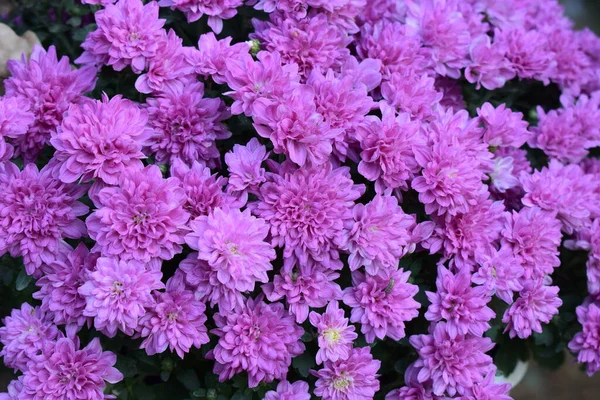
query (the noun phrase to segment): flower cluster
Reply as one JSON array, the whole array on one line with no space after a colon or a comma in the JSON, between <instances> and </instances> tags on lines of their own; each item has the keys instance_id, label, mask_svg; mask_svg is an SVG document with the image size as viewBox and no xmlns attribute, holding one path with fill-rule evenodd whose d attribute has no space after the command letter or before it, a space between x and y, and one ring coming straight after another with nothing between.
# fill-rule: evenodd
<instances>
[{"instance_id":1,"label":"flower cluster","mask_svg":"<svg viewBox=\"0 0 600 400\"><path fill-rule=\"evenodd\" d=\"M13 310L0 325L0 358L20 375L0 398L34 400L111 399L129 389L133 380L144 382L142 367L125 378L115 367L117 355L102 350L99 338L79 343L91 330L101 334L103 344L129 339L123 365L137 357L160 357L162 381L170 379L173 359L190 357L208 363L206 382L234 380L239 395L261 390L266 400L307 400L316 395L325 400L389 399L508 399L509 385L495 383L497 368L490 353L496 340L527 339L550 325L559 332L556 318L566 297L583 302L566 322L577 319L582 329L560 337L590 374L600 371L600 162L591 156L600 142L600 39L588 31L575 31L556 0L516 1L394 0L84 0L97 10L74 66L54 48L36 48L30 58L9 61L5 95L0 100L0 255L23 260L19 283L35 278L34 301ZM586 272L589 297L572 293L571 271L560 264L566 251L588 251ZM97 77L126 76L116 90L94 91ZM403 369L404 385L379 393L389 380L388 365ZM411 353L412 363L395 360Z\"/></svg>"}]
</instances>

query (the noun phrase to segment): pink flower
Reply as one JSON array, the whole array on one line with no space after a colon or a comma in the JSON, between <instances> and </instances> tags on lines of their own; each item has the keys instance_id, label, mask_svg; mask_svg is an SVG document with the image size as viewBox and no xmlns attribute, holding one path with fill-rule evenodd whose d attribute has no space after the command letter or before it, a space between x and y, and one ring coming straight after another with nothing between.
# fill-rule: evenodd
<instances>
[{"instance_id":1,"label":"pink flower","mask_svg":"<svg viewBox=\"0 0 600 400\"><path fill-rule=\"evenodd\" d=\"M201 215L207 215L217 208L227 209L237 204L233 197L223 192L223 188L227 183L227 179L211 173L210 169L194 160L190 169L184 162L176 158L171 166L170 172L172 177L179 179L179 186L185 191L185 202L183 206L185 210L189 213L192 220Z\"/></svg>"},{"instance_id":2,"label":"pink flower","mask_svg":"<svg viewBox=\"0 0 600 400\"><path fill-rule=\"evenodd\" d=\"M410 70L406 72L392 74L388 81L381 84L381 92L382 96L389 104L403 113L407 113L411 118L424 121L432 118L434 113L434 107L443 99L443 93L439 92L435 86L435 79L425 74L418 73Z\"/></svg>"},{"instance_id":3,"label":"pink flower","mask_svg":"<svg viewBox=\"0 0 600 400\"><path fill-rule=\"evenodd\" d=\"M506 213L501 242L505 246L510 250L515 257L515 261L523 267L524 271L523 279L539 279L551 274L560 264L558 249L561 243L562 236L560 223L551 212L544 211L537 207L525 207L518 212Z\"/></svg>"},{"instance_id":4,"label":"pink flower","mask_svg":"<svg viewBox=\"0 0 600 400\"><path fill-rule=\"evenodd\" d=\"M577 307L576 311L579 323L582 325L582 330L575 335L568 345L569 349L577 355L577 361L582 364L585 364L588 376L591 376L600 370L600 340L598 333L600 326L600 307L594 303Z\"/></svg>"},{"instance_id":5,"label":"pink flower","mask_svg":"<svg viewBox=\"0 0 600 400\"><path fill-rule=\"evenodd\" d=\"M518 337L522 339L525 339L532 335L532 332L542 333L542 323L549 323L554 315L558 314L558 308L562 305L562 301L558 296L559 288L556 286L547 286L543 284L542 280L529 280L522 283L524 287L519 297L506 311L503 317L502 322L507 324L504 331L509 333L510 338Z\"/></svg>"},{"instance_id":6,"label":"pink flower","mask_svg":"<svg viewBox=\"0 0 600 400\"><path fill-rule=\"evenodd\" d=\"M492 358L484 353L492 349L494 345L490 338L467 335L458 335L454 337L449 334L448 324L444 322L439 322L431 325L427 335L415 335L410 337L410 343L417 351L420 357L414 364L418 371L417 380L422 383L431 380L433 384L433 392L436 396L464 394L472 387L481 383L487 374L493 370Z\"/></svg>"},{"instance_id":7,"label":"pink flower","mask_svg":"<svg viewBox=\"0 0 600 400\"><path fill-rule=\"evenodd\" d=\"M0 162L8 161L13 156L14 152L13 147L4 140L8 139L19 139L25 135L35 120L34 114L30 110L30 106L29 102L26 98L19 96L13 97L0 97Z\"/></svg>"},{"instance_id":8,"label":"pink flower","mask_svg":"<svg viewBox=\"0 0 600 400\"><path fill-rule=\"evenodd\" d=\"M73 399L102 400L106 398L104 391L107 382L113 384L122 380L123 376L114 366L117 360L116 355L111 352L103 352L98 338L94 338L87 346L81 349L79 341L77 337L73 338L61 338L55 343L48 343L44 346L43 354L29 364L29 370L24 374L23 384L24 388L20 395L20 399L27 400L62 400L68 398Z\"/></svg>"},{"instance_id":9,"label":"pink flower","mask_svg":"<svg viewBox=\"0 0 600 400\"><path fill-rule=\"evenodd\" d=\"M85 223L76 217L87 214L88 207L76 200L84 195L86 187L63 183L52 178L50 164L39 172L35 164L27 164L21 172L16 165L9 162L0 163L0 185L3 189L0 198L0 255L9 250L12 257L23 257L27 273L36 277L41 276L40 268L42 264L53 262L59 254L71 250L64 240L64 238L77 239L86 234Z\"/></svg>"},{"instance_id":10,"label":"pink flower","mask_svg":"<svg viewBox=\"0 0 600 400\"><path fill-rule=\"evenodd\" d=\"M164 288L164 284L161 282L162 274L160 270L148 270L144 264L134 260L126 261L102 257L97 260L95 269L89 273L84 284L78 288L79 294L85 298L86 304L83 316L94 318L94 327L109 337L114 337L119 330L131 337L139 328L140 318L144 316L148 308L153 304L152 291Z\"/></svg>"},{"instance_id":11,"label":"pink flower","mask_svg":"<svg viewBox=\"0 0 600 400\"><path fill-rule=\"evenodd\" d=\"M40 307L32 307L27 303L23 303L20 309L13 309L10 315L4 318L0 327L0 343L2 343L2 348L0 354L6 367L25 372L28 368L28 362L33 359L41 353L47 343L54 342L59 332L55 325L52 324L50 316L45 314Z\"/></svg>"},{"instance_id":12,"label":"pink flower","mask_svg":"<svg viewBox=\"0 0 600 400\"><path fill-rule=\"evenodd\" d=\"M75 62L79 64L90 64L98 66L107 65L111 66L117 71L121 71L129 65L137 75L147 68L150 60L158 55L164 33L163 26L166 20L158 18L159 6L154 0L145 5L141 0L119 0L115 5L110 4L95 14L97 29L87 35L86 39L82 45L84 52Z\"/></svg>"},{"instance_id":13,"label":"pink flower","mask_svg":"<svg viewBox=\"0 0 600 400\"><path fill-rule=\"evenodd\" d=\"M178 158L190 166L194 161L200 161L210 167L220 166L220 156L215 141L230 138L231 134L222 122L230 117L222 100L218 98L204 98L204 84L197 82L182 86L176 86L154 98L148 98L145 108L148 114L148 125L153 128L153 134L148 141L148 147L151 153L155 155L156 161L163 164L172 163Z\"/></svg>"},{"instance_id":14,"label":"pink flower","mask_svg":"<svg viewBox=\"0 0 600 400\"><path fill-rule=\"evenodd\" d=\"M225 162L228 168L229 175L227 191L235 195L245 198L249 192L255 194L259 192L260 185L266 181L265 173L265 169L261 167L263 161L267 159L269 154L266 150L265 146L260 144L257 138L253 138L244 146L237 144L233 146L233 150L225 154Z\"/></svg>"},{"instance_id":15,"label":"pink flower","mask_svg":"<svg viewBox=\"0 0 600 400\"><path fill-rule=\"evenodd\" d=\"M253 20L256 32L249 37L259 39L267 51L279 53L284 64L294 63L298 64L300 77L307 78L314 68L323 72L331 68L337 72L350 55L347 45L352 41L351 37L337 27L329 24L326 15L318 14L313 17L303 19L298 21L290 18L272 17L270 21Z\"/></svg>"},{"instance_id":16,"label":"pink flower","mask_svg":"<svg viewBox=\"0 0 600 400\"><path fill-rule=\"evenodd\" d=\"M210 77L215 83L222 84L227 82L226 76L231 64L235 62L243 62L247 56L251 61L253 57L249 57L250 45L246 42L231 44L232 38L227 37L218 41L213 31L200 35L198 43L198 50L194 48L184 48L186 56L187 62L193 66L197 74L201 75L206 79Z\"/></svg>"},{"instance_id":17,"label":"pink flower","mask_svg":"<svg viewBox=\"0 0 600 400\"><path fill-rule=\"evenodd\" d=\"M85 297L78 293L78 289L83 285L88 274L93 268L99 255L94 253L90 253L84 244L80 243L75 250L61 255L55 260L44 267L44 276L35 283L41 289L33 294L34 298L42 301L41 309L49 315L54 323L58 325L67 325L67 329L74 327L79 330L90 320L83 314L87 304Z\"/></svg>"},{"instance_id":18,"label":"pink flower","mask_svg":"<svg viewBox=\"0 0 600 400\"><path fill-rule=\"evenodd\" d=\"M296 169L291 163L287 162L278 167L278 173L267 173L267 182L261 186L261 200L253 206L253 213L266 220L270 227L271 241L274 246L284 247L284 258L288 260L298 259L301 264L306 264L309 258L331 269L340 269L342 264L339 258L339 247L345 243L344 226L352 220L352 209L355 200L359 198L364 191L364 185L354 185L347 167L334 168L328 163L319 167Z\"/></svg>"},{"instance_id":19,"label":"pink flower","mask_svg":"<svg viewBox=\"0 0 600 400\"><path fill-rule=\"evenodd\" d=\"M332 128L321 114L317 112L314 89L306 84L296 88L290 93L281 98L273 100L260 99L253 104L254 112L254 127L260 136L270 139L273 144L273 152L277 154L285 154L292 161L301 167L315 165L320 165L328 162L329 157L333 150L332 143L338 136L343 135L343 130L339 128Z\"/></svg>"},{"instance_id":20,"label":"pink flower","mask_svg":"<svg viewBox=\"0 0 600 400\"><path fill-rule=\"evenodd\" d=\"M202 215L191 222L192 232L185 237L186 243L193 249L198 251L197 258L206 262L210 268L211 283L216 286L222 286L229 290L233 290L241 293L254 291L256 282L268 282L267 272L272 269L271 261L275 259L276 255L270 244L265 241L269 228L265 221L252 216L249 210L242 212L236 208L226 211L217 208L207 216Z\"/></svg>"},{"instance_id":21,"label":"pink flower","mask_svg":"<svg viewBox=\"0 0 600 400\"><path fill-rule=\"evenodd\" d=\"M310 400L311 396L309 392L309 386L307 382L301 381L297 381L293 383L284 380L279 382L275 391L268 391L265 395L264 400Z\"/></svg>"},{"instance_id":22,"label":"pink flower","mask_svg":"<svg viewBox=\"0 0 600 400\"><path fill-rule=\"evenodd\" d=\"M28 121L31 125L24 134L14 135L12 143L15 147L16 155L22 155L26 163L34 161L61 123L65 112L71 104L83 102L83 95L94 88L96 80L96 73L94 67L86 67L79 69L72 69L68 57L63 57L59 60L54 46L50 47L47 51L36 45L29 59L24 56L19 60L10 60L6 63L11 76L3 82L7 97L15 97L26 101L30 104L29 108L34 116L34 121L22 120L23 128Z\"/></svg>"},{"instance_id":23,"label":"pink flower","mask_svg":"<svg viewBox=\"0 0 600 400\"><path fill-rule=\"evenodd\" d=\"M262 285L262 289L269 301L275 301L285 298L289 312L295 316L297 323L302 323L309 317L309 308L321 308L326 306L328 302L337 300L341 298L342 294L340 286L334 282L340 274L325 268L319 264L311 262L307 264L300 264L289 270L282 268L280 274L275 276L272 283L270 282Z\"/></svg>"},{"instance_id":24,"label":"pink flower","mask_svg":"<svg viewBox=\"0 0 600 400\"><path fill-rule=\"evenodd\" d=\"M50 141L56 150L54 156L56 160L55 168L57 176L64 182L71 183L79 180L85 182L100 179L107 184L116 185L122 173L137 171L143 168L142 159L146 158L142 151L142 147L147 144L152 131L146 126L148 116L133 102L119 95L110 99L104 94L101 101L89 101L79 105L71 105L57 133Z\"/></svg>"},{"instance_id":25,"label":"pink flower","mask_svg":"<svg viewBox=\"0 0 600 400\"><path fill-rule=\"evenodd\" d=\"M337 301L331 301L327 306L325 313L320 315L315 312L310 312L310 323L318 330L318 341L319 349L316 356L317 365L327 361L337 362L340 359L344 360L348 359L352 350L353 342L358 336L355 332L354 326L348 324L348 320L344 315L344 310L340 309Z\"/></svg>"},{"instance_id":26,"label":"pink flower","mask_svg":"<svg viewBox=\"0 0 600 400\"><path fill-rule=\"evenodd\" d=\"M350 322L361 324L361 331L365 336L367 343L373 343L376 338L383 340L386 336L394 340L401 340L405 335L405 323L417 317L420 304L412 298L419 292L418 286L408 283L409 273L400 269L393 272L372 276L356 271L352 272L352 287L344 289L343 302L352 308Z\"/></svg>"},{"instance_id":27,"label":"pink flower","mask_svg":"<svg viewBox=\"0 0 600 400\"><path fill-rule=\"evenodd\" d=\"M103 255L148 262L153 258L168 260L181 251L189 215L183 208L186 200L185 192L179 185L179 180L175 178L163 179L160 169L153 164L139 171L121 174L118 187L106 187L98 193L98 208L86 220L90 236L96 243L96 248L100 249Z\"/></svg>"},{"instance_id":28,"label":"pink flower","mask_svg":"<svg viewBox=\"0 0 600 400\"><path fill-rule=\"evenodd\" d=\"M492 104L486 102L481 107L477 109L477 113L484 128L484 135L483 139L489 146L496 147L505 147L507 146L520 147L528 141L532 135L527 129L528 123L523 120L523 114L519 112L513 112L503 104L494 109Z\"/></svg>"},{"instance_id":29,"label":"pink flower","mask_svg":"<svg viewBox=\"0 0 600 400\"><path fill-rule=\"evenodd\" d=\"M357 135L362 151L359 155L361 159L358 168L359 173L369 180L374 181L377 193L383 193L386 189L401 190L407 190L410 183L421 168L416 159L416 153L425 151L425 141L420 132L420 122L411 120L408 114L404 113L396 114L393 108L384 103L380 103L380 108L382 115L381 119L375 116L367 116L363 124L357 126Z\"/></svg>"},{"instance_id":30,"label":"pink flower","mask_svg":"<svg viewBox=\"0 0 600 400\"><path fill-rule=\"evenodd\" d=\"M261 382L270 382L276 379L284 379L291 364L292 358L304 352L306 346L299 340L303 333L302 328L295 324L293 317L286 312L282 303L265 304L261 296L254 300L249 299L241 310L224 314L218 313L214 317L217 328L210 331L220 338L214 349L206 355L215 359L214 373L218 375L221 382L232 378L235 374L246 371L248 375L248 384L250 388L256 387Z\"/></svg>"},{"instance_id":31,"label":"pink flower","mask_svg":"<svg viewBox=\"0 0 600 400\"><path fill-rule=\"evenodd\" d=\"M465 395L460 398L462 400L512 400L512 397L509 396L509 392L512 387L510 383L496 383L496 372L488 372L483 380L480 384L471 386Z\"/></svg>"},{"instance_id":32,"label":"pink flower","mask_svg":"<svg viewBox=\"0 0 600 400\"><path fill-rule=\"evenodd\" d=\"M174 30L169 30L168 34L164 35L161 41L158 49L156 55L148 60L148 72L138 77L135 83L135 88L142 93L178 92L182 92L184 87L195 82L194 69L192 65L188 63L182 44L182 39L178 37Z\"/></svg>"},{"instance_id":33,"label":"pink flower","mask_svg":"<svg viewBox=\"0 0 600 400\"><path fill-rule=\"evenodd\" d=\"M242 6L244 0L160 0L158 4L163 7L170 7L184 12L189 23L199 20L202 16L207 15L209 27L217 34L221 33L223 26L223 20L233 18L237 13L236 8Z\"/></svg>"},{"instance_id":34,"label":"pink flower","mask_svg":"<svg viewBox=\"0 0 600 400\"><path fill-rule=\"evenodd\" d=\"M181 276L174 275L167 283L165 292L156 292L154 302L147 312L139 321L141 337L145 338L140 347L145 350L148 355L163 353L168 347L171 352L175 351L179 357L183 359L185 354L189 352L192 346L198 348L209 341L205 324L207 319L204 313L206 309L205 304L196 299L193 292L185 288L185 284Z\"/></svg>"},{"instance_id":35,"label":"pink flower","mask_svg":"<svg viewBox=\"0 0 600 400\"><path fill-rule=\"evenodd\" d=\"M446 328L448 335L454 339L458 335L465 335L470 334L481 337L490 327L489 321L496 315L487 305L492 299L484 287L471 287L471 273L467 270L462 270L456 274L452 273L442 265L439 265L436 281L436 292L426 292L427 297L431 303L425 315L426 319L435 323L443 319L447 321Z\"/></svg>"},{"instance_id":36,"label":"pink flower","mask_svg":"<svg viewBox=\"0 0 600 400\"><path fill-rule=\"evenodd\" d=\"M400 258L411 251L414 246L413 233L417 226L415 217L404 213L395 197L376 195L372 201L366 204L356 204L353 209L353 224L348 230L348 241L344 248L349 254L348 263L352 272L364 265L368 274L374 275L382 270L387 271L395 269ZM428 224L433 230L433 224Z\"/></svg>"},{"instance_id":37,"label":"pink flower","mask_svg":"<svg viewBox=\"0 0 600 400\"><path fill-rule=\"evenodd\" d=\"M334 362L330 361L326 361L323 368L317 371L312 371L312 374L318 378L316 384L314 394L326 400L372 399L380 387L377 371L381 368L381 361L373 359L368 346L362 348L355 348L351 350L350 355L347 359L339 359Z\"/></svg>"},{"instance_id":38,"label":"pink flower","mask_svg":"<svg viewBox=\"0 0 600 400\"><path fill-rule=\"evenodd\" d=\"M481 285L486 291L488 295L495 295L510 305L513 301L513 293L521 291L523 287L521 283L521 279L524 273L524 269L519 261L513 254L512 249L502 246L499 250L493 249L486 252L475 252L475 258L479 266L476 268L476 272L472 276L471 281L476 284Z\"/></svg>"},{"instance_id":39,"label":"pink flower","mask_svg":"<svg viewBox=\"0 0 600 400\"><path fill-rule=\"evenodd\" d=\"M478 36L474 38L470 45L470 53L471 61L465 70L465 78L471 83L475 83L478 90L482 85L485 89L492 90L500 88L504 86L506 82L514 78L516 73L512 66L505 57L507 50L503 43L491 42L490 38L487 34Z\"/></svg>"},{"instance_id":40,"label":"pink flower","mask_svg":"<svg viewBox=\"0 0 600 400\"><path fill-rule=\"evenodd\" d=\"M520 182L513 171L514 167L513 166L514 159L511 157L504 157L496 156L494 159L494 170L488 174L490 179L490 191L494 190L494 193L504 193L509 190L515 188L520 187Z\"/></svg>"}]
</instances>

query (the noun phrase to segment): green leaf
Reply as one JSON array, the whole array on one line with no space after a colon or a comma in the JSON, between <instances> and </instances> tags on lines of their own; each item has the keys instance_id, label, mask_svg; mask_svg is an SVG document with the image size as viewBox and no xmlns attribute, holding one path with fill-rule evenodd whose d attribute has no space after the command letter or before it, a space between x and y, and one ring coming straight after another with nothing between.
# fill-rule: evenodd
<instances>
[{"instance_id":1,"label":"green leaf","mask_svg":"<svg viewBox=\"0 0 600 400\"><path fill-rule=\"evenodd\" d=\"M137 373L137 361L134 359L128 357L120 356L117 361L115 366L126 378L135 376Z\"/></svg>"},{"instance_id":2,"label":"green leaf","mask_svg":"<svg viewBox=\"0 0 600 400\"><path fill-rule=\"evenodd\" d=\"M171 372L169 371L161 371L160 376L160 377L163 382L167 382L169 379L171 375Z\"/></svg>"},{"instance_id":3,"label":"green leaf","mask_svg":"<svg viewBox=\"0 0 600 400\"><path fill-rule=\"evenodd\" d=\"M311 368L315 366L315 361L313 356L307 353L305 353L293 359L292 363L293 367L297 369L300 374L305 378L309 376L309 372Z\"/></svg>"},{"instance_id":4,"label":"green leaf","mask_svg":"<svg viewBox=\"0 0 600 400\"><path fill-rule=\"evenodd\" d=\"M28 287L32 280L32 277L26 273L27 272L23 269L22 269L17 277L16 282L16 289L17 291L21 291Z\"/></svg>"},{"instance_id":5,"label":"green leaf","mask_svg":"<svg viewBox=\"0 0 600 400\"><path fill-rule=\"evenodd\" d=\"M155 400L156 398L155 388L146 384L142 381L141 381L135 386L134 391L136 398L140 399L149 400Z\"/></svg>"},{"instance_id":6,"label":"green leaf","mask_svg":"<svg viewBox=\"0 0 600 400\"><path fill-rule=\"evenodd\" d=\"M187 390L193 391L200 388L200 382L198 377L196 373L193 369L187 369L181 370L176 372L176 376L177 380L183 384Z\"/></svg>"},{"instance_id":7,"label":"green leaf","mask_svg":"<svg viewBox=\"0 0 600 400\"><path fill-rule=\"evenodd\" d=\"M206 389L197 389L191 393L192 398L197 399L201 398L205 398L207 393Z\"/></svg>"},{"instance_id":8,"label":"green leaf","mask_svg":"<svg viewBox=\"0 0 600 400\"><path fill-rule=\"evenodd\" d=\"M73 16L67 20L67 24L74 27L78 27L81 25L82 21L82 19L81 18L77 16Z\"/></svg>"},{"instance_id":9,"label":"green leaf","mask_svg":"<svg viewBox=\"0 0 600 400\"><path fill-rule=\"evenodd\" d=\"M542 332L543 333L534 333L533 336L536 345L540 345L549 346L553 343L554 339L554 336L550 327L545 327Z\"/></svg>"}]
</instances>

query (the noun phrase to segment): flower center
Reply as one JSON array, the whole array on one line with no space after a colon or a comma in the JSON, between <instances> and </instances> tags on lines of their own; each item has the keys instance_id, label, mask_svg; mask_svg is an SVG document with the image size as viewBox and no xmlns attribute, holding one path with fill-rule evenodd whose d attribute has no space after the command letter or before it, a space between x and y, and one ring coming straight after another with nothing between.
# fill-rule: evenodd
<instances>
[{"instance_id":1,"label":"flower center","mask_svg":"<svg viewBox=\"0 0 600 400\"><path fill-rule=\"evenodd\" d=\"M140 38L140 37L139 33L134 31L135 32L130 32L129 37L129 41L132 42L138 41Z\"/></svg>"},{"instance_id":2,"label":"flower center","mask_svg":"<svg viewBox=\"0 0 600 400\"><path fill-rule=\"evenodd\" d=\"M334 344L338 342L341 338L341 335L339 330L334 328L329 328L324 331L323 330L322 336L330 343Z\"/></svg>"},{"instance_id":3,"label":"flower center","mask_svg":"<svg viewBox=\"0 0 600 400\"><path fill-rule=\"evenodd\" d=\"M491 274L493 278L497 278L497 274L496 267L494 266L492 266L491 270Z\"/></svg>"},{"instance_id":4,"label":"flower center","mask_svg":"<svg viewBox=\"0 0 600 400\"><path fill-rule=\"evenodd\" d=\"M147 212L141 212L133 216L133 221L135 225L138 225L144 222L146 222L149 216Z\"/></svg>"},{"instance_id":5,"label":"flower center","mask_svg":"<svg viewBox=\"0 0 600 400\"><path fill-rule=\"evenodd\" d=\"M123 283L118 281L115 281L112 286L112 293L115 295L120 295L123 291Z\"/></svg>"},{"instance_id":6,"label":"flower center","mask_svg":"<svg viewBox=\"0 0 600 400\"><path fill-rule=\"evenodd\" d=\"M171 322L176 322L178 318L178 312L169 312L167 315L167 320Z\"/></svg>"},{"instance_id":7,"label":"flower center","mask_svg":"<svg viewBox=\"0 0 600 400\"><path fill-rule=\"evenodd\" d=\"M333 388L339 391L346 391L349 386L350 386L352 382L352 378L345 372L342 372L340 376L333 381Z\"/></svg>"}]
</instances>

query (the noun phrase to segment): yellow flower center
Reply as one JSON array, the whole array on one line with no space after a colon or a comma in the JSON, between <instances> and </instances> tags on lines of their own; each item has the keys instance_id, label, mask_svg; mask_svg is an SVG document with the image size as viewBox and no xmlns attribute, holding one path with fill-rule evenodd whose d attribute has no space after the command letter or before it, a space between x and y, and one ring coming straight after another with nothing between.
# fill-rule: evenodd
<instances>
[{"instance_id":1,"label":"yellow flower center","mask_svg":"<svg viewBox=\"0 0 600 400\"><path fill-rule=\"evenodd\" d=\"M322 336L329 342L333 344L337 343L341 338L341 334L339 330L339 329L330 328L323 331Z\"/></svg>"},{"instance_id":2,"label":"yellow flower center","mask_svg":"<svg viewBox=\"0 0 600 400\"><path fill-rule=\"evenodd\" d=\"M340 377L336 378L333 382L333 388L339 391L344 391L350 386L351 382L351 377L348 377L346 373L344 372L343 372Z\"/></svg>"}]
</instances>

